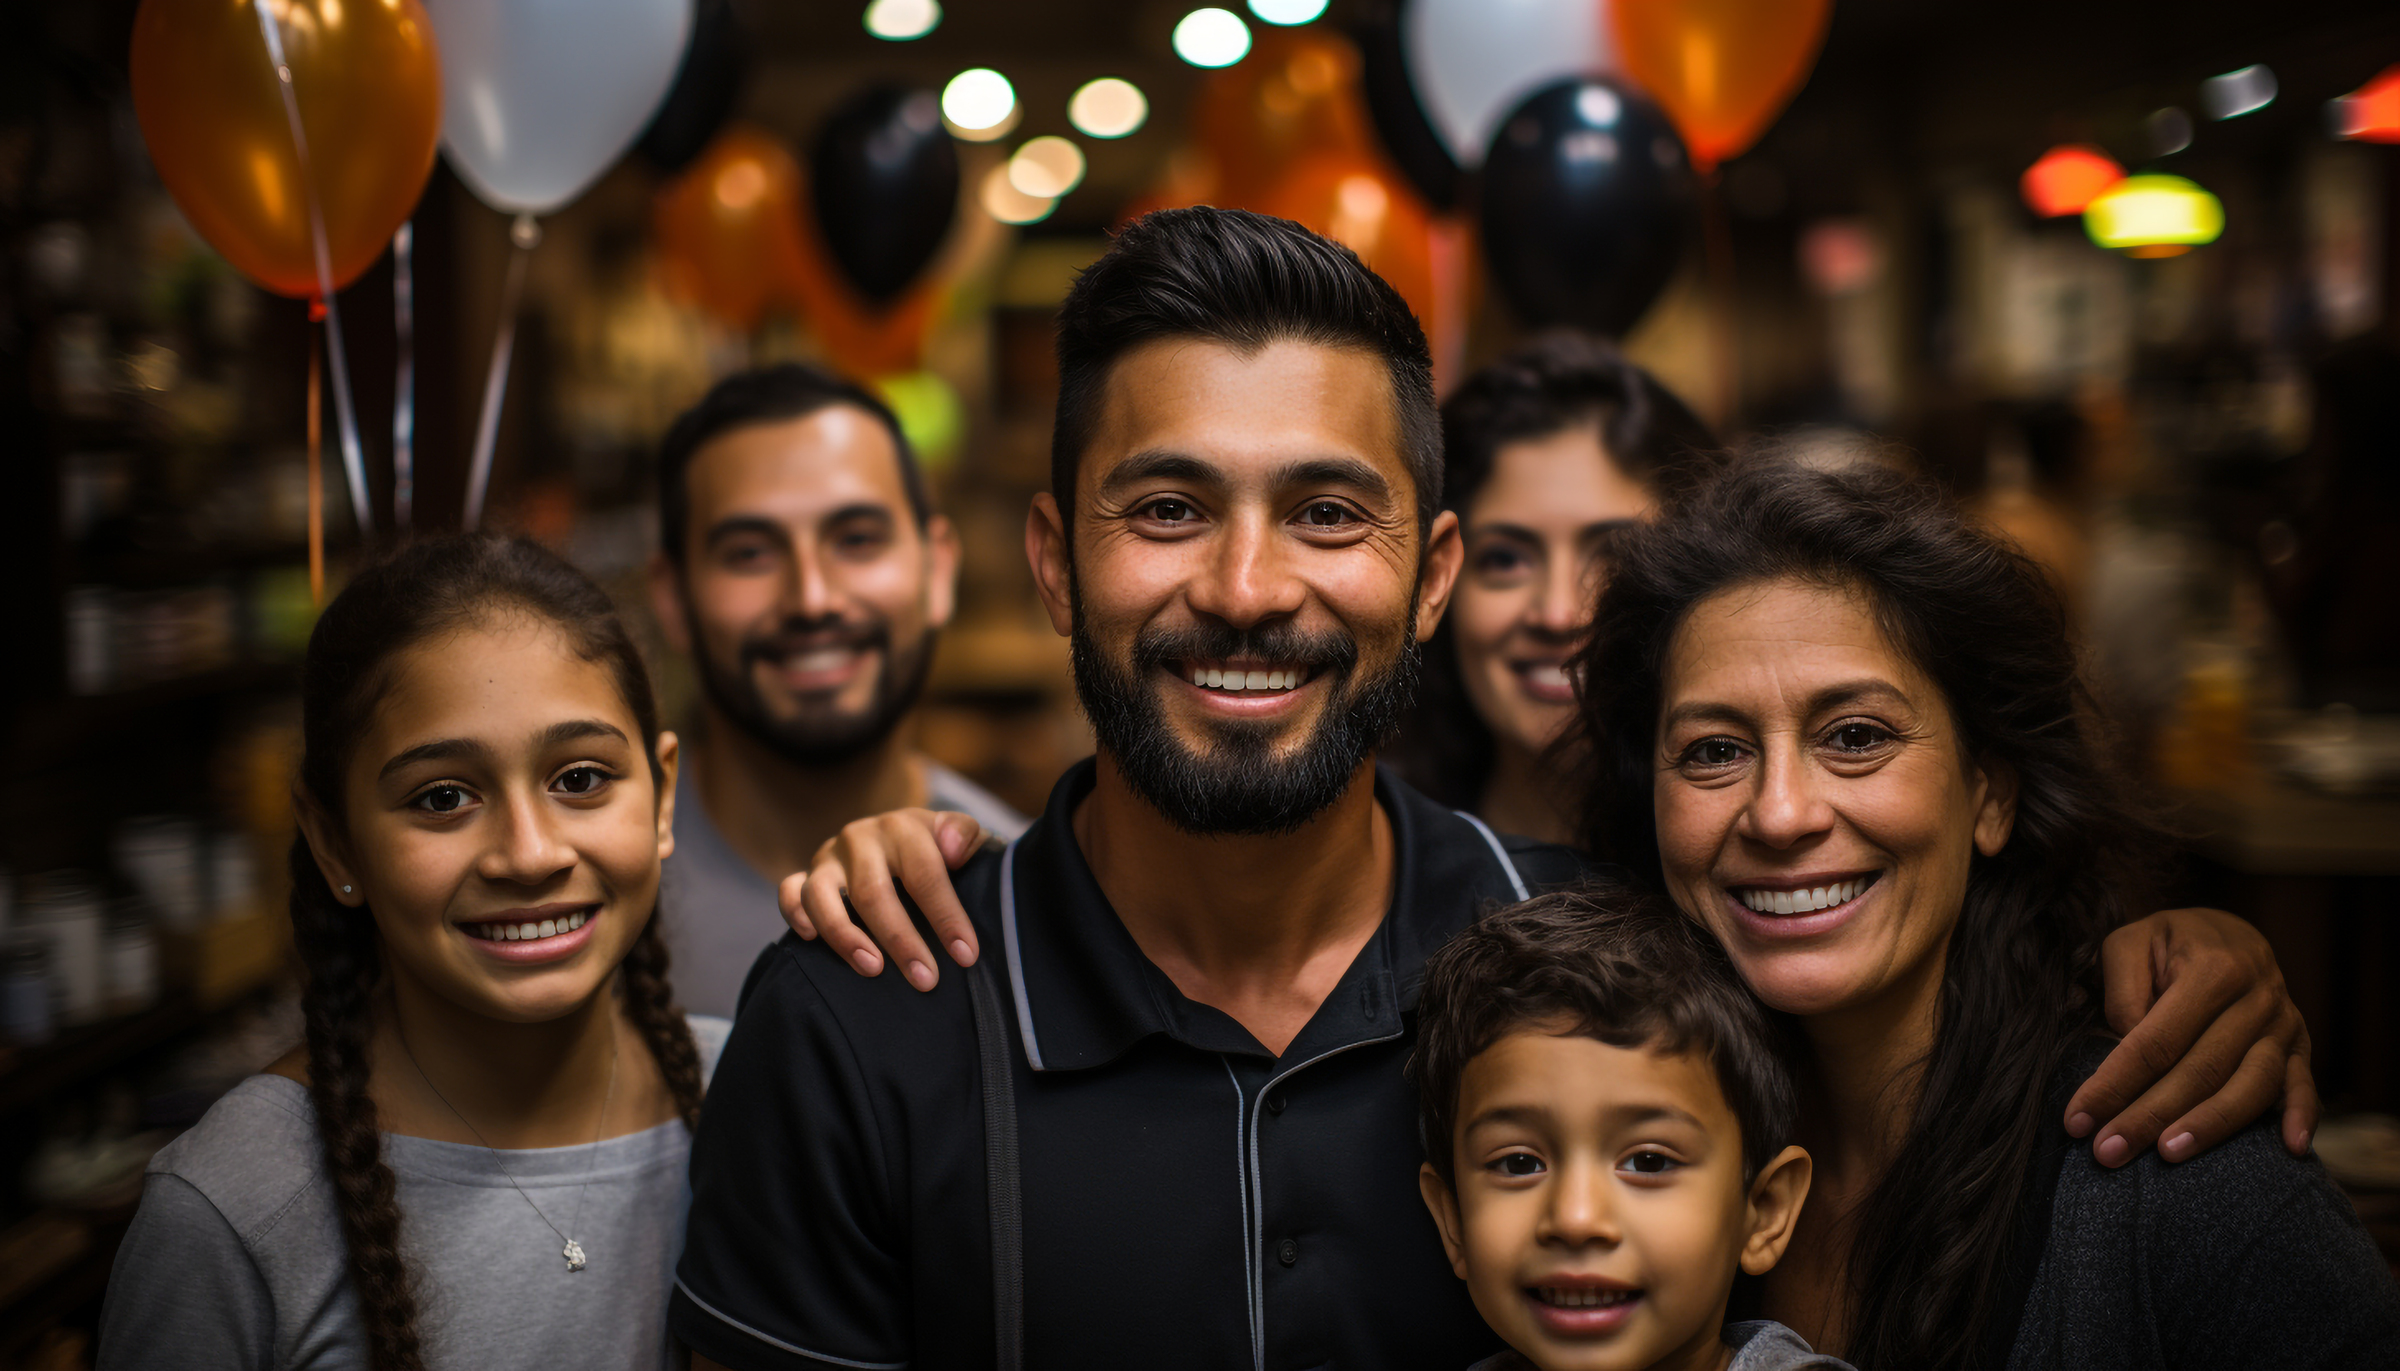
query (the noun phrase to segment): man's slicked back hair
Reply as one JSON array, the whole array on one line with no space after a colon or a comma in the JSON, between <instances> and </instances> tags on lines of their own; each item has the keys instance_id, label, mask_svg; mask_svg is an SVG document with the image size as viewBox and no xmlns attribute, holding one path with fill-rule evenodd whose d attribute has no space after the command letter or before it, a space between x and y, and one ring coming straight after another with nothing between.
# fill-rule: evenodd
<instances>
[{"instance_id":1,"label":"man's slicked back hair","mask_svg":"<svg viewBox=\"0 0 2400 1371\"><path fill-rule=\"evenodd\" d=\"M1092 434L1109 373L1124 354L1156 339L1178 337L1211 341L1249 356L1280 340L1360 350L1382 359L1390 376L1402 457L1413 479L1421 535L1441 505L1441 429L1426 338L1404 299L1347 248L1288 220L1204 206L1156 211L1127 226L1098 261L1082 272L1062 307L1058 322L1059 395L1053 435L1052 491L1071 527L1079 462Z\"/></svg>"},{"instance_id":2,"label":"man's slicked back hair","mask_svg":"<svg viewBox=\"0 0 2400 1371\"><path fill-rule=\"evenodd\" d=\"M872 391L823 369L800 363L785 363L734 373L717 382L700 401L677 417L661 441L657 465L661 543L670 561L681 567L685 558L686 523L689 513L688 468L698 450L713 439L737 428L796 420L837 405L859 409L877 420L887 432L895 448L902 485L911 513L920 531L928 526L933 512L918 461L892 409Z\"/></svg>"}]
</instances>

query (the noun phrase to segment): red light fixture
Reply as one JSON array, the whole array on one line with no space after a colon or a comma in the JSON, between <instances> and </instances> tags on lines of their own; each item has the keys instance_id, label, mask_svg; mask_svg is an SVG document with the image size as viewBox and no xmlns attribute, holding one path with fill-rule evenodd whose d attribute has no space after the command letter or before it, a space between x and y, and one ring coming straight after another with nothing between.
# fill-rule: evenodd
<instances>
[{"instance_id":1,"label":"red light fixture","mask_svg":"<svg viewBox=\"0 0 2400 1371\"><path fill-rule=\"evenodd\" d=\"M2048 218L2081 214L2093 199L2124 178L2123 168L2096 147L2069 144L2052 148L2023 173L2019 186L2024 199L2037 215Z\"/></svg>"},{"instance_id":2,"label":"red light fixture","mask_svg":"<svg viewBox=\"0 0 2400 1371\"><path fill-rule=\"evenodd\" d=\"M2400 63L2387 68L2357 91L2338 101L2336 114L2340 136L2352 140L2400 144Z\"/></svg>"}]
</instances>

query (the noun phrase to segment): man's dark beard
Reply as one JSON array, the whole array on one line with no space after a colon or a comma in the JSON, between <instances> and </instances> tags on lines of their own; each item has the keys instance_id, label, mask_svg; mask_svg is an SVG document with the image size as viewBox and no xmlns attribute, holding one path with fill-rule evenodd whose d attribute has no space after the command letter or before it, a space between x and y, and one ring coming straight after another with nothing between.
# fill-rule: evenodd
<instances>
[{"instance_id":1,"label":"man's dark beard","mask_svg":"<svg viewBox=\"0 0 2400 1371\"><path fill-rule=\"evenodd\" d=\"M781 656L776 639L745 638L733 671L725 671L704 648L693 655L704 694L729 721L761 745L798 767L823 768L850 761L883 743L915 705L925 685L931 663L932 633L925 634L908 654L894 652L888 624L878 620L859 629L850 639L851 645L881 653L875 696L865 711L852 715L803 713L791 719L777 719L768 713L751 670L757 663ZM795 620L783 626L781 633L792 635L822 631L831 624ZM688 622L700 622L687 602Z\"/></svg>"},{"instance_id":2,"label":"man's dark beard","mask_svg":"<svg viewBox=\"0 0 2400 1371\"><path fill-rule=\"evenodd\" d=\"M1217 622L1186 629L1151 629L1135 639L1130 672L1105 656L1090 635L1078 601L1070 639L1076 691L1098 739L1134 791L1180 829L1201 835L1279 835L1295 831L1335 802L1346 790L1359 765L1381 745L1413 700L1419 666L1414 597L1400 634L1404 647L1396 663L1371 678L1357 679L1357 641L1341 630L1310 634L1283 623L1247 634ZM1277 756L1273 744L1282 724L1221 719L1208 726L1214 745L1204 754L1189 749L1163 715L1154 673L1164 667L1236 657L1303 666L1312 680L1330 675L1331 697L1310 734L1290 756Z\"/></svg>"}]
</instances>

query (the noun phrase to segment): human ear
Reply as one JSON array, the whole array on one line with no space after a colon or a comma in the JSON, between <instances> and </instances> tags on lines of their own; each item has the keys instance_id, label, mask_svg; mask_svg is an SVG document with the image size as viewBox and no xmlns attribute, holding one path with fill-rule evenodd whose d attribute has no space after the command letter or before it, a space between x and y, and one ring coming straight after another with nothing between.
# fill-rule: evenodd
<instances>
[{"instance_id":1,"label":"human ear","mask_svg":"<svg viewBox=\"0 0 2400 1371\"><path fill-rule=\"evenodd\" d=\"M687 656L692 655L692 635L687 617L682 582L682 570L661 551L653 553L648 570L648 588L652 612L664 638L673 649Z\"/></svg>"},{"instance_id":2,"label":"human ear","mask_svg":"<svg viewBox=\"0 0 2400 1371\"><path fill-rule=\"evenodd\" d=\"M955 612L957 582L961 561L961 545L953 523L943 515L934 515L928 520L924 533L928 551L927 608L927 624L936 629L946 626Z\"/></svg>"},{"instance_id":3,"label":"human ear","mask_svg":"<svg viewBox=\"0 0 2400 1371\"><path fill-rule=\"evenodd\" d=\"M316 864L338 903L351 908L359 908L366 903L366 895L359 890L360 882L330 819L304 788L295 785L293 793L294 815Z\"/></svg>"},{"instance_id":4,"label":"human ear","mask_svg":"<svg viewBox=\"0 0 2400 1371\"><path fill-rule=\"evenodd\" d=\"M2004 848L2012 832L2019 782L2015 769L2002 762L1978 767L1975 783L1979 791L1973 837L1977 851L1987 858L1997 856Z\"/></svg>"},{"instance_id":5,"label":"human ear","mask_svg":"<svg viewBox=\"0 0 2400 1371\"><path fill-rule=\"evenodd\" d=\"M1070 636L1073 623L1073 601L1068 532L1054 497L1048 492L1035 493L1030 504L1026 528L1026 552L1038 592L1058 636Z\"/></svg>"},{"instance_id":6,"label":"human ear","mask_svg":"<svg viewBox=\"0 0 2400 1371\"><path fill-rule=\"evenodd\" d=\"M1756 1277L1770 1270L1780 1259L1789 1244L1811 1182L1814 1164L1808 1153L1796 1145L1786 1147L1763 1167L1751 1185L1746 1207L1748 1225L1740 1256L1741 1270Z\"/></svg>"},{"instance_id":7,"label":"human ear","mask_svg":"<svg viewBox=\"0 0 2400 1371\"><path fill-rule=\"evenodd\" d=\"M673 824L677 780L680 758L680 740L673 731L661 730L654 749L658 762L657 782L659 789L656 806L656 828L659 859L663 861L672 854L674 847Z\"/></svg>"},{"instance_id":8,"label":"human ear","mask_svg":"<svg viewBox=\"0 0 2400 1371\"><path fill-rule=\"evenodd\" d=\"M1420 1194L1432 1216L1455 1275L1462 1280L1467 1278L1463 1252L1463 1227L1457 1201L1453 1190L1430 1164L1421 1164L1419 1176Z\"/></svg>"},{"instance_id":9,"label":"human ear","mask_svg":"<svg viewBox=\"0 0 2400 1371\"><path fill-rule=\"evenodd\" d=\"M1416 636L1419 642L1428 641L1440 622L1463 565L1463 541L1457 513L1445 510L1436 514L1427 531L1424 553L1420 560Z\"/></svg>"}]
</instances>

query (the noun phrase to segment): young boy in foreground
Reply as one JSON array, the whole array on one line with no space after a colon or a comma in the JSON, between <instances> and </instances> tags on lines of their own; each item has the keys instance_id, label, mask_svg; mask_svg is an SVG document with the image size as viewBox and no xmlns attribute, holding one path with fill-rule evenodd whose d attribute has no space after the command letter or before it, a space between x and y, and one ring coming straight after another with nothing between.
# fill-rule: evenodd
<instances>
[{"instance_id":1,"label":"young boy in foreground","mask_svg":"<svg viewBox=\"0 0 2400 1371\"><path fill-rule=\"evenodd\" d=\"M1553 892L1487 916L1439 951L1427 966L1413 1074L1421 1091L1421 1123L1429 1157L1420 1184L1455 1269L1482 1315L1512 1348L1472 1371L1850 1371L1776 1322L1724 1323L1735 1274L1769 1271L1789 1242L1811 1178L1809 1154L1792 1145L1795 1087L1773 1048L1769 1020L1705 932L1660 899L1620 886Z\"/></svg>"}]
</instances>

